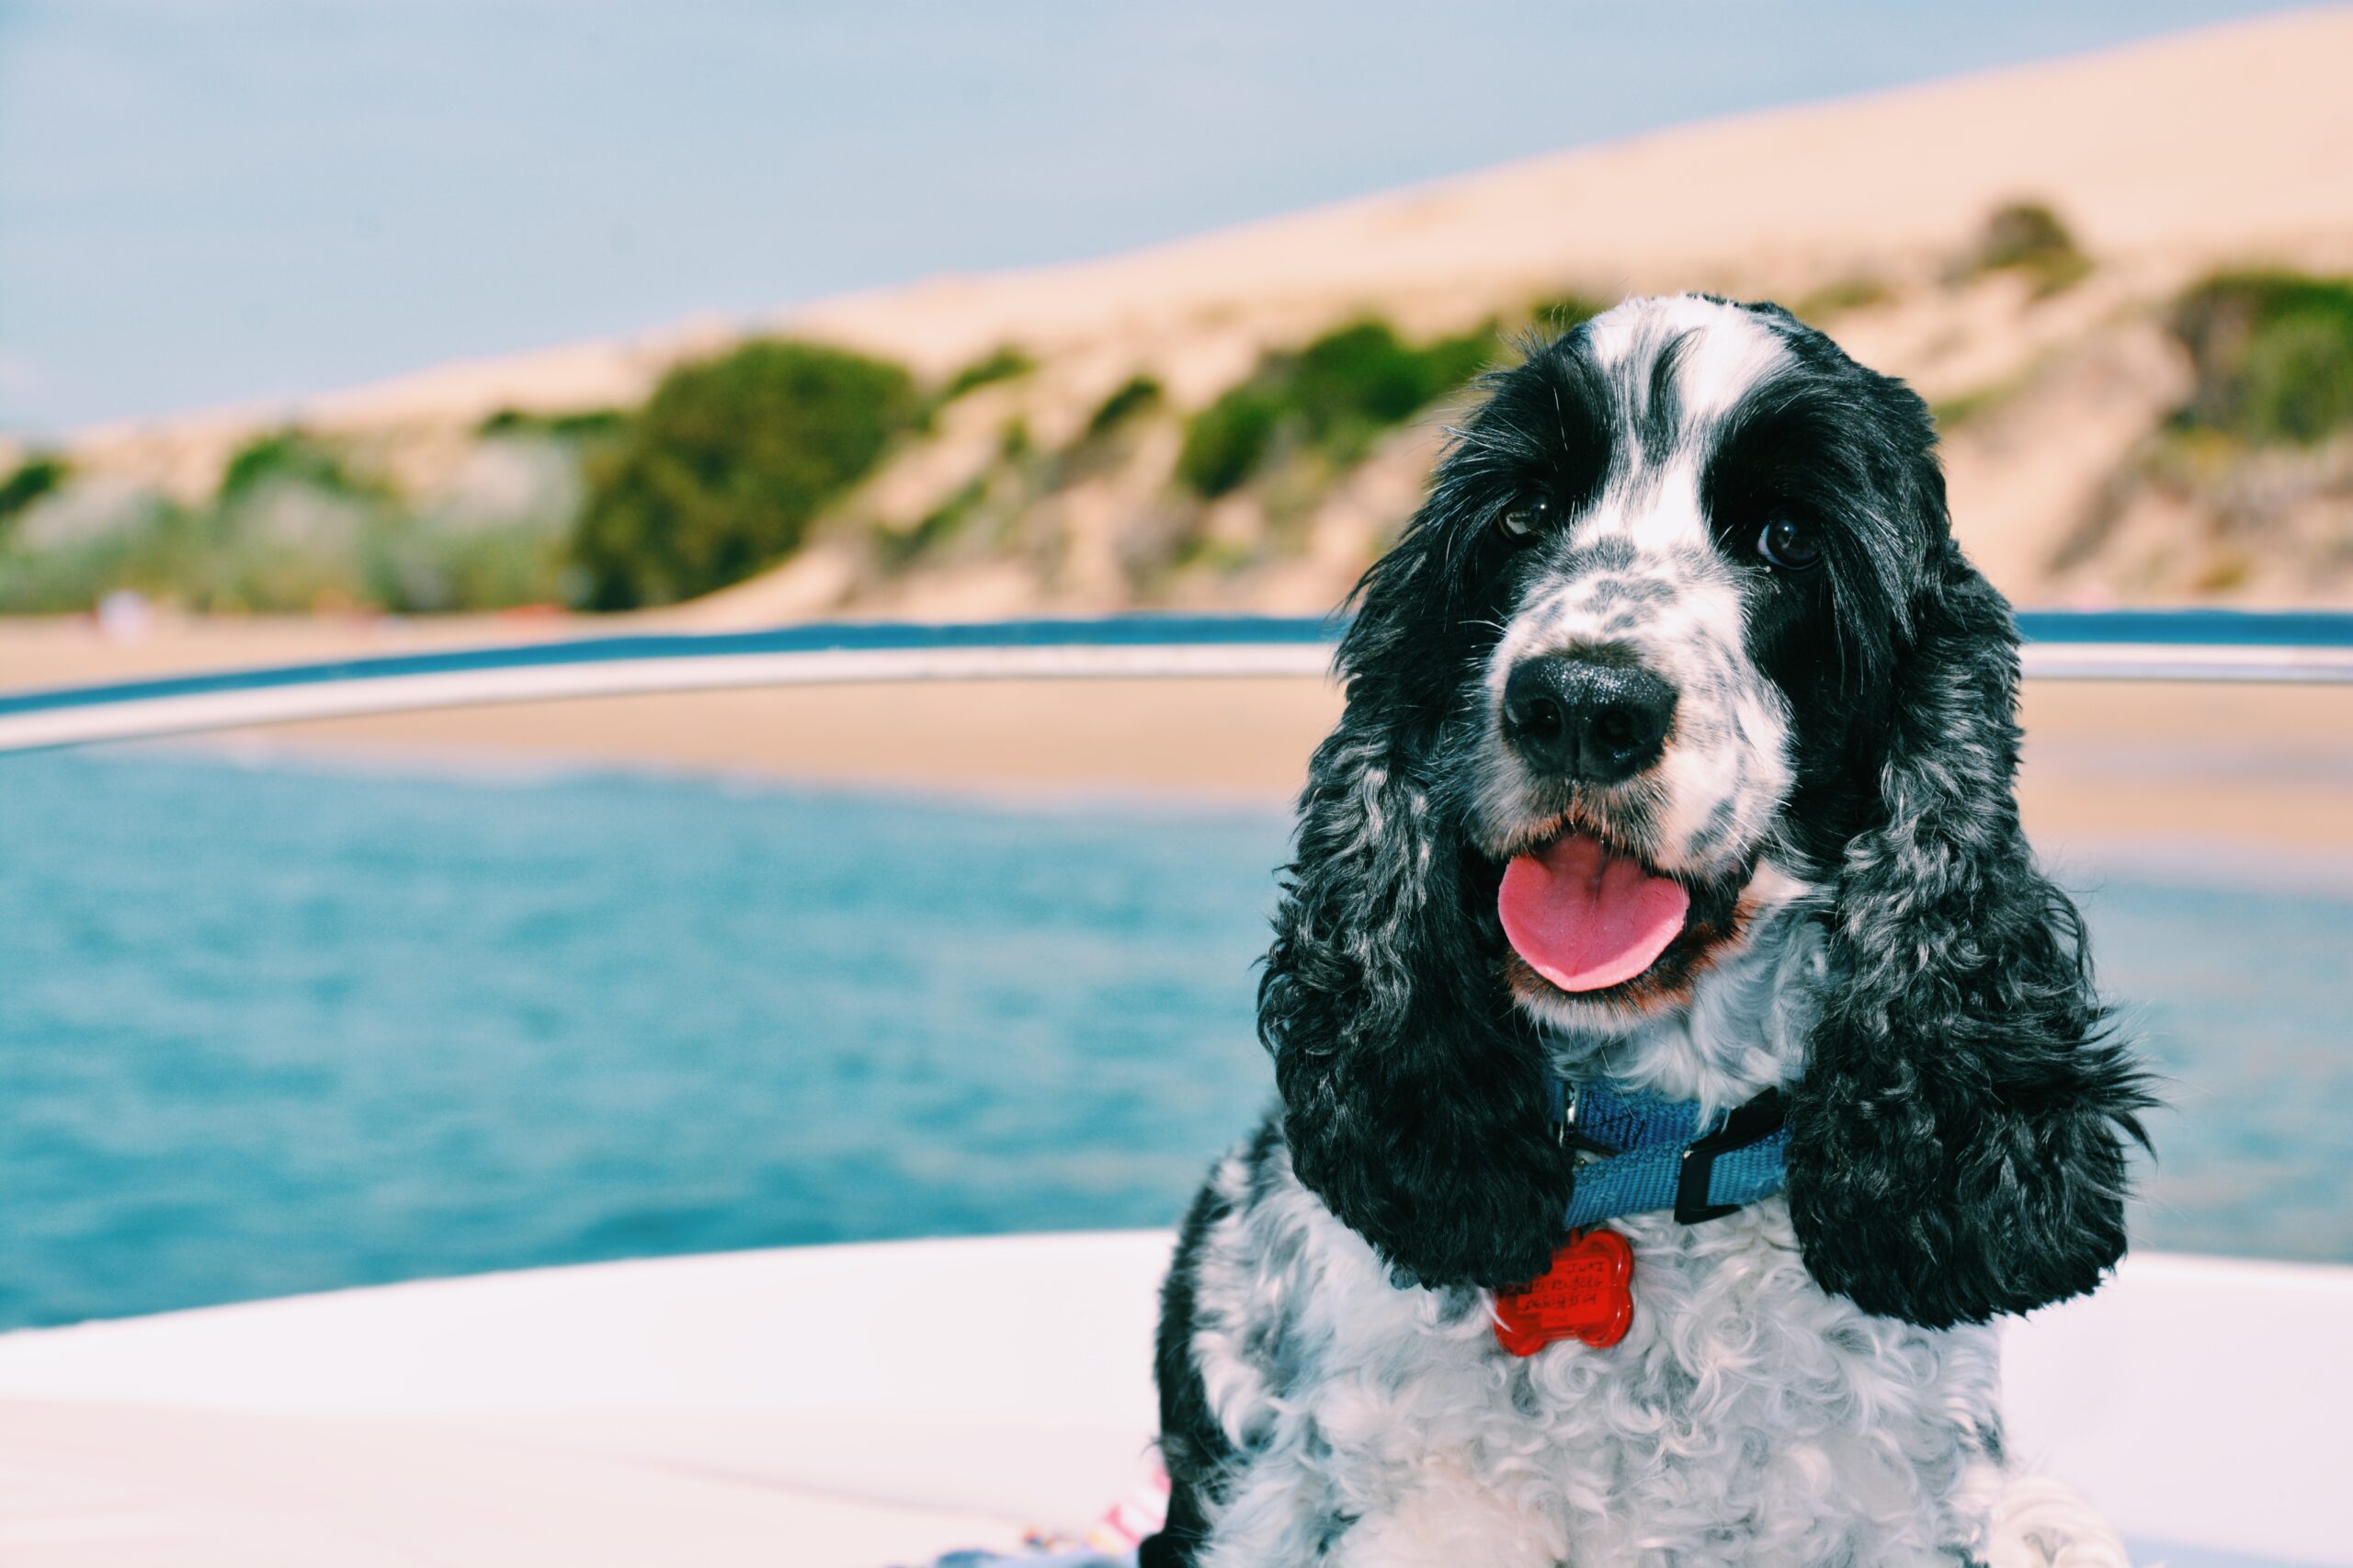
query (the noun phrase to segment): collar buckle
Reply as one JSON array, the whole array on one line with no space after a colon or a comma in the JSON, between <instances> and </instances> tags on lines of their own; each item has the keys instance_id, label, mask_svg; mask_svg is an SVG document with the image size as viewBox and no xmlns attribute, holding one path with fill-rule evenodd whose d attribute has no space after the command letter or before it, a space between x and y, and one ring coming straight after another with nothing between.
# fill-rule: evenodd
<instances>
[{"instance_id":1,"label":"collar buckle","mask_svg":"<svg viewBox=\"0 0 2353 1568\"><path fill-rule=\"evenodd\" d=\"M1717 1158L1751 1146L1771 1136L1783 1126L1784 1111L1779 1090L1769 1088L1730 1112L1720 1129L1688 1144L1680 1158L1674 1216L1683 1225L1697 1224L1735 1213L1741 1204L1712 1204L1709 1201Z\"/></svg>"}]
</instances>

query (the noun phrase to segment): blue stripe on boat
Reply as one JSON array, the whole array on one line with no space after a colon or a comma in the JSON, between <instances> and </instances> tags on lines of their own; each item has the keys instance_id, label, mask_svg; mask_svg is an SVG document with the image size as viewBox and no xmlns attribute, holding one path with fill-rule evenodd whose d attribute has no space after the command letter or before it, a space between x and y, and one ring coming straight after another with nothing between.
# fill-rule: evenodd
<instances>
[{"instance_id":1,"label":"blue stripe on boat","mask_svg":"<svg viewBox=\"0 0 2353 1568\"><path fill-rule=\"evenodd\" d=\"M1026 648L1276 645L1311 645L1336 641L1343 622L1324 618L1139 616L945 624L834 622L808 624L745 632L644 634L531 642L282 666L233 670L110 685L48 689L0 696L0 715L202 694L496 669L566 666L688 658L837 652L956 651Z\"/></svg>"},{"instance_id":2,"label":"blue stripe on boat","mask_svg":"<svg viewBox=\"0 0 2353 1568\"><path fill-rule=\"evenodd\" d=\"M2016 619L2022 635L2030 643L2160 644L2201 647L2279 647L2353 648L2353 612L2301 610L2279 611L2195 608L2087 611L2034 610L2018 612Z\"/></svg>"}]
</instances>

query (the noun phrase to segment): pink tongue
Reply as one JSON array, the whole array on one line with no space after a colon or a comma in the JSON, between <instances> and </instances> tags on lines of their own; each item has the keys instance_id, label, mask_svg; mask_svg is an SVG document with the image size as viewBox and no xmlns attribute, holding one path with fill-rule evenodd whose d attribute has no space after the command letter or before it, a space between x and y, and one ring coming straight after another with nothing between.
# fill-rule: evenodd
<instances>
[{"instance_id":1,"label":"pink tongue","mask_svg":"<svg viewBox=\"0 0 2353 1568\"><path fill-rule=\"evenodd\" d=\"M1510 862L1502 880L1498 905L1502 926L1514 949L1545 979L1566 992L1594 991L1634 978L1651 966L1682 930L1689 897L1679 882L1650 874L1633 858L1611 854L1597 839L1577 833L1556 841L1537 855L1519 855Z\"/></svg>"}]
</instances>

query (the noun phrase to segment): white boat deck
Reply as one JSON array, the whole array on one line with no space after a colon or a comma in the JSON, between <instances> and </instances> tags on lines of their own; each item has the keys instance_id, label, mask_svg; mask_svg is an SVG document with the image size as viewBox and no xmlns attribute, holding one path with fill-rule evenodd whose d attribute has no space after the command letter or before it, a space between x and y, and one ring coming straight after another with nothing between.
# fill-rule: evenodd
<instances>
[{"instance_id":1,"label":"white boat deck","mask_svg":"<svg viewBox=\"0 0 2353 1568\"><path fill-rule=\"evenodd\" d=\"M1009 1547L1030 1523L1079 1529L1136 1485L1154 1424L1148 1349L1165 1234L1120 1233L842 1246L605 1265L404 1285L0 1336L0 1562L16 1568L527 1565L885 1568L961 1547ZM2013 1447L2101 1504L2135 1543L2181 1568L2238 1563L2353 1564L2353 1450L2341 1424L2353 1392L2353 1270L2151 1256L2132 1259L2100 1296L2044 1312L2011 1330L2007 1356Z\"/></svg>"}]
</instances>

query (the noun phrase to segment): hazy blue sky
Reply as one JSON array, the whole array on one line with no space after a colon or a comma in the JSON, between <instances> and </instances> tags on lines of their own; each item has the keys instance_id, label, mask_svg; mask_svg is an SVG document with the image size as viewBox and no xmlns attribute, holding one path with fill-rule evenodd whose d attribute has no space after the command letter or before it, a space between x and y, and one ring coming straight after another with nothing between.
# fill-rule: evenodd
<instances>
[{"instance_id":1,"label":"hazy blue sky","mask_svg":"<svg viewBox=\"0 0 2353 1568\"><path fill-rule=\"evenodd\" d=\"M563 0L0 0L0 427L40 433L88 421L318 390L435 362L641 328L701 311L746 314L850 287L1087 256L1677 120L1898 84L2280 7L2238 0L1981 0L1932 6L1896 0L1479 0L1452 6L1230 0L1167 6L1016 0L959 5L843 0L828 5Z\"/></svg>"}]
</instances>

